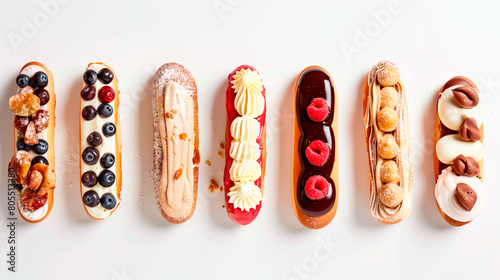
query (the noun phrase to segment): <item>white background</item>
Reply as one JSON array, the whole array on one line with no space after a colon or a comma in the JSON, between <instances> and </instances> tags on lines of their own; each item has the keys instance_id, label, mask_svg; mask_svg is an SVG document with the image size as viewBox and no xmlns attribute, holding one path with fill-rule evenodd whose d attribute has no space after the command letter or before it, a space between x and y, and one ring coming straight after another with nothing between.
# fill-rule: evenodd
<instances>
[{"instance_id":1,"label":"white background","mask_svg":"<svg viewBox=\"0 0 500 280\"><path fill-rule=\"evenodd\" d=\"M499 1L401 1L387 18L375 20L388 12L389 1L252 1L230 0L180 1L71 1L67 3L41 1L6 1L0 10L1 177L0 212L3 218L0 223L0 279L360 279L364 278L491 279L500 277L500 192L496 175L500 166L498 140L500 74ZM6 169L13 151L13 117L7 105L9 97L16 91L15 78L23 65L33 59L43 63L54 73L57 98L56 151L57 186L52 214L39 225L17 221L17 273L8 273L6 259L7 240ZM312 64L322 65L330 72L337 86L339 107L340 195L337 215L328 227L315 231L306 229L295 218L291 203L292 85L300 70ZM485 182L490 200L483 214L467 226L454 229L441 218L434 201L434 178L432 164L432 140L437 89L453 75L464 75L476 82L489 106L485 126ZM177 61L189 68L196 78L199 90L200 134L202 158L198 206L192 219L181 225L172 225L164 221L156 206L150 174L152 167L152 131L151 82L156 69L165 62ZM376 221L369 212L367 163L362 123L362 84L369 68L381 59L390 59L398 65L407 88L414 159L413 214L398 225L387 226ZM224 99L228 73L241 64L251 64L260 71L267 87L268 123L268 162L263 206L259 216L251 225L244 227L231 223L225 212L222 193L209 193L208 188L210 178L222 183L223 160L217 157L220 142L224 140L225 114ZM114 68L119 80L122 119L124 184L121 207L106 221L94 221L85 214L80 198L77 136L81 78L88 62L104 61ZM341 49L348 44L355 53L345 54ZM57 3L45 11L42 3ZM23 39L17 45L10 40L16 36ZM213 162L211 168L204 164L205 160Z\"/></svg>"}]
</instances>

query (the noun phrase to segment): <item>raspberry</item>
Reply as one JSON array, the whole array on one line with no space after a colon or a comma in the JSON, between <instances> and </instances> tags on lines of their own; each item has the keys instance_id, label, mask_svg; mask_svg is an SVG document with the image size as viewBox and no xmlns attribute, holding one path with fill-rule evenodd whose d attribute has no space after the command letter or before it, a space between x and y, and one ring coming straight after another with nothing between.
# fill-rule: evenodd
<instances>
[{"instance_id":1,"label":"raspberry","mask_svg":"<svg viewBox=\"0 0 500 280\"><path fill-rule=\"evenodd\" d=\"M309 144L305 151L305 154L309 162L310 163L315 166L320 167L324 165L328 159L329 158L330 150L327 144L320 140L316 140Z\"/></svg>"},{"instance_id":2,"label":"raspberry","mask_svg":"<svg viewBox=\"0 0 500 280\"><path fill-rule=\"evenodd\" d=\"M323 176L319 175L314 175L316 176L311 176L306 182L305 189L305 193L307 197L311 200L319 200L325 198L329 191L329 184L328 182Z\"/></svg>"},{"instance_id":3,"label":"raspberry","mask_svg":"<svg viewBox=\"0 0 500 280\"><path fill-rule=\"evenodd\" d=\"M115 97L115 93L112 87L108 86L104 86L99 90L98 95L99 100L104 103L109 103L113 101Z\"/></svg>"},{"instance_id":4,"label":"raspberry","mask_svg":"<svg viewBox=\"0 0 500 280\"><path fill-rule=\"evenodd\" d=\"M310 119L315 122L320 122L324 120L325 120L329 113L329 109L328 104L326 100L322 98L314 98L311 102L307 108L307 114Z\"/></svg>"}]
</instances>

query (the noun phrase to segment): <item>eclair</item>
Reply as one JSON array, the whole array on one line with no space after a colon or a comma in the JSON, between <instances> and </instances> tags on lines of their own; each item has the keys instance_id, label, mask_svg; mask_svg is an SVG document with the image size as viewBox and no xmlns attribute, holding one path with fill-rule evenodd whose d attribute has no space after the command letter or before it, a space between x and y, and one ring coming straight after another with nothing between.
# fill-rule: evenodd
<instances>
[{"instance_id":1,"label":"eclair","mask_svg":"<svg viewBox=\"0 0 500 280\"><path fill-rule=\"evenodd\" d=\"M121 154L122 143L119 116L119 99L118 80L113 70L106 64L98 62L89 64L83 75L83 83L80 95L80 178L80 185L81 197L85 211L92 219L103 220L110 216L117 208L121 201L122 177Z\"/></svg>"},{"instance_id":2,"label":"eclair","mask_svg":"<svg viewBox=\"0 0 500 280\"><path fill-rule=\"evenodd\" d=\"M300 223L306 227L312 229L322 228L329 224L336 214L338 202L339 188L338 139L338 125L337 92L332 78L326 70L318 66L311 66L304 69L297 78L294 85L294 134L293 157L292 188L292 201L295 214Z\"/></svg>"},{"instance_id":3,"label":"eclair","mask_svg":"<svg viewBox=\"0 0 500 280\"><path fill-rule=\"evenodd\" d=\"M171 223L182 223L188 220L193 214L196 207L198 188L199 165L200 161L199 144L198 115L197 89L194 77L188 69L177 63L167 63L160 67L154 76L153 85L153 118L154 140L154 162L153 179L155 186L155 193L158 207L162 216Z\"/></svg>"},{"instance_id":4,"label":"eclair","mask_svg":"<svg viewBox=\"0 0 500 280\"><path fill-rule=\"evenodd\" d=\"M56 98L54 90L54 79L52 73L42 64L38 62L31 62L24 65L16 79L17 87L17 93L9 99L9 106L14 115L14 154L8 166L9 174L13 175L17 192L17 208L22 218L28 222L35 223L42 221L51 213L54 197L54 189L56 184L54 146L55 116L55 110Z\"/></svg>"},{"instance_id":5,"label":"eclair","mask_svg":"<svg viewBox=\"0 0 500 280\"><path fill-rule=\"evenodd\" d=\"M254 67L247 65L241 65L229 74L226 95L226 138L224 181L225 205L227 213L231 220L240 225L246 225L255 220L261 208L263 195L266 158L266 105L265 88L260 74Z\"/></svg>"},{"instance_id":6,"label":"eclair","mask_svg":"<svg viewBox=\"0 0 500 280\"><path fill-rule=\"evenodd\" d=\"M412 196L413 174L411 159L408 112L406 97L406 92L397 67L394 63L387 61L380 61L369 72L366 79L364 88L363 109L365 136L368 156L370 205L371 214L382 223L389 224L395 224L409 216L412 209Z\"/></svg>"},{"instance_id":7,"label":"eclair","mask_svg":"<svg viewBox=\"0 0 500 280\"><path fill-rule=\"evenodd\" d=\"M487 196L483 183L483 164L484 152L483 137L484 103L480 98L477 86L467 78L458 76L451 79L443 85L439 91L438 96L434 138L434 169L436 182L435 191L436 202L439 210L444 219L452 226L463 226L479 216L486 206Z\"/></svg>"}]
</instances>

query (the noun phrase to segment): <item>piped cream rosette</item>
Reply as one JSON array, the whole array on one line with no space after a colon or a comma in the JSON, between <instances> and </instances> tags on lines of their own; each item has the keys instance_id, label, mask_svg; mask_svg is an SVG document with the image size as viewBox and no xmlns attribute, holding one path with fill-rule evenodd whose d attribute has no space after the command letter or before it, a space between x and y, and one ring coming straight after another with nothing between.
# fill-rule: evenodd
<instances>
[{"instance_id":1,"label":"piped cream rosette","mask_svg":"<svg viewBox=\"0 0 500 280\"><path fill-rule=\"evenodd\" d=\"M260 116L264 112L265 102L262 94L263 88L263 83L259 74L255 71L248 69L242 69L233 76L232 87L236 93L234 104L236 110L241 116L235 118L230 127L230 132L233 139L231 143L230 151L230 155L233 160L230 170L230 177L235 183L228 193L229 199L229 203L233 203L235 208L239 208L244 211L248 211L255 208L262 200L262 193L259 187L255 183L261 176L261 167L257 160L260 156L260 148L256 141L259 135L260 129L260 124L255 118Z\"/></svg>"}]
</instances>

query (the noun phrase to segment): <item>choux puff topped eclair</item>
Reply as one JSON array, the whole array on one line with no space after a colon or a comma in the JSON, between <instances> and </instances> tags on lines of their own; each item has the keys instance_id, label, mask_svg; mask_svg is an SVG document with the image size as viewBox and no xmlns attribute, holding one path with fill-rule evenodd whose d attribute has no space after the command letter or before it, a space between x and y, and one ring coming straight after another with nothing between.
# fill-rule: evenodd
<instances>
[{"instance_id":1,"label":"choux puff topped eclair","mask_svg":"<svg viewBox=\"0 0 500 280\"><path fill-rule=\"evenodd\" d=\"M405 87L401 80L399 71L394 63L387 61L381 61L374 66L369 73L365 85L363 107L365 131L369 163L370 197L370 206L372 215L380 221L387 224L394 224L404 219L410 215L412 208L411 194L412 196L413 173L411 160L409 129Z\"/></svg>"},{"instance_id":2,"label":"choux puff topped eclair","mask_svg":"<svg viewBox=\"0 0 500 280\"><path fill-rule=\"evenodd\" d=\"M468 223L480 215L486 204L487 196L482 181L484 149L483 138L484 102L480 99L479 92L475 84L465 77L454 77L444 84L439 92L434 141L435 145L434 163L436 180L435 193L436 201L441 214L448 223L454 226L461 226Z\"/></svg>"},{"instance_id":3,"label":"choux puff topped eclair","mask_svg":"<svg viewBox=\"0 0 500 280\"><path fill-rule=\"evenodd\" d=\"M115 212L121 202L122 177L121 160L121 133L119 117L119 98L118 79L111 67L101 62L95 62L89 64L83 75L82 89L80 93L80 176L80 188L83 205L85 210L91 218L98 220L105 219Z\"/></svg>"},{"instance_id":4,"label":"choux puff topped eclair","mask_svg":"<svg viewBox=\"0 0 500 280\"><path fill-rule=\"evenodd\" d=\"M35 223L42 221L50 214L53 205L54 191L56 181L54 147L55 113L56 100L54 90L54 81L52 73L42 64L38 62L30 62L24 65L16 79L17 87L16 94L9 99L9 106L14 115L14 134L15 152L9 164L9 176L14 177L15 184L9 180L9 184L13 184L17 191L17 208L22 218L28 222Z\"/></svg>"},{"instance_id":5,"label":"choux puff topped eclair","mask_svg":"<svg viewBox=\"0 0 500 280\"><path fill-rule=\"evenodd\" d=\"M161 214L168 221L172 223L181 223L187 221L194 213L197 201L199 165L200 161L199 144L198 117L197 88L194 78L188 69L177 63L167 63L160 67L154 76L153 85L154 156L154 166L153 175L157 204Z\"/></svg>"},{"instance_id":6,"label":"choux puff topped eclair","mask_svg":"<svg viewBox=\"0 0 500 280\"><path fill-rule=\"evenodd\" d=\"M311 229L317 229L322 228L329 224L336 214L338 202L339 188L338 139L338 125L337 92L332 78L326 70L318 66L311 66L304 69L298 76L294 85L294 135L292 185L292 201L295 214L300 223Z\"/></svg>"},{"instance_id":7,"label":"choux puff topped eclair","mask_svg":"<svg viewBox=\"0 0 500 280\"><path fill-rule=\"evenodd\" d=\"M224 186L226 210L232 221L241 225L247 225L255 219L260 211L263 192L266 157L266 147L265 143L266 133L265 125L266 111L265 88L260 74L254 67L247 65L241 65L229 74L226 95L226 144L226 163L224 173Z\"/></svg>"}]
</instances>

